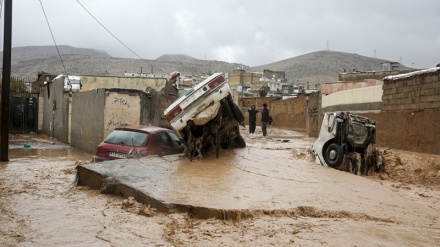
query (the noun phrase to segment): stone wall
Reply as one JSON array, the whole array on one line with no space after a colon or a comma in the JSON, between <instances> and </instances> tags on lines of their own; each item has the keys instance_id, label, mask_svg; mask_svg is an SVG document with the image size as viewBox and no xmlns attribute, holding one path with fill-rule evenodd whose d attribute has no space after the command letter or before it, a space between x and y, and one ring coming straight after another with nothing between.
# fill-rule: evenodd
<instances>
[{"instance_id":1,"label":"stone wall","mask_svg":"<svg viewBox=\"0 0 440 247\"><path fill-rule=\"evenodd\" d=\"M408 110L427 109L436 109L440 108L440 68L410 73L403 76L392 76L384 78L383 93L383 105L382 110L385 111Z\"/></svg>"}]
</instances>

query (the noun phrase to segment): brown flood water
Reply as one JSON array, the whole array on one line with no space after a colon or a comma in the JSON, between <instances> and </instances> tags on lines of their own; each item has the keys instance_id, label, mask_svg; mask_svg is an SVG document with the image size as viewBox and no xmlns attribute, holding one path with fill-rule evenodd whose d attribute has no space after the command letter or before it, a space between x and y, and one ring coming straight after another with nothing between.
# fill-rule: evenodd
<instances>
[{"instance_id":1,"label":"brown flood water","mask_svg":"<svg viewBox=\"0 0 440 247\"><path fill-rule=\"evenodd\" d=\"M81 163L90 162L92 155L58 144L50 146L35 144L29 150L18 145L9 151L10 161L0 163L0 246L269 246L440 246L440 189L385 178L385 180L359 178L360 183L353 183L355 176L314 165L307 151L314 139L299 137L300 133L270 129L269 134L274 138L264 139L245 135L248 147L241 150L230 151L222 150L230 161L246 164L247 172L256 173L261 180L262 188L247 188L251 191L256 189L269 191L266 196L271 197L270 189L263 177L276 177L273 188L289 185L286 180L295 179L295 188L286 187L284 192L292 196L298 193L297 200L291 200L293 213L289 215L283 213L257 214L253 217L237 222L232 222L215 219L194 219L185 214L162 214L144 205L112 195L104 195L84 187L75 187L76 166ZM198 162L182 162L179 167L181 173L192 173L202 176L221 176L223 182L233 184L238 177L228 164L217 164L215 158ZM328 177L330 182L339 179L341 188L347 187L354 195L339 195L352 202L324 201L315 194L299 190L319 177ZM368 208L370 198L375 198L355 192L368 190L367 186L372 186L371 194L378 193L374 190L383 190L395 197L402 206L392 201L381 206L384 215L398 215L390 221L359 216L372 214ZM411 164L424 161L412 152L399 160L416 160ZM407 213L399 211L416 204L420 220L409 209ZM440 160L437 156L427 158L431 163ZM333 190L329 182L329 193L339 193ZM273 195L272 202L277 202L278 195ZM381 205L378 199L370 205ZM327 205L333 209L326 212ZM346 209L351 205L353 209ZM289 160L294 162L286 164Z\"/></svg>"}]
</instances>

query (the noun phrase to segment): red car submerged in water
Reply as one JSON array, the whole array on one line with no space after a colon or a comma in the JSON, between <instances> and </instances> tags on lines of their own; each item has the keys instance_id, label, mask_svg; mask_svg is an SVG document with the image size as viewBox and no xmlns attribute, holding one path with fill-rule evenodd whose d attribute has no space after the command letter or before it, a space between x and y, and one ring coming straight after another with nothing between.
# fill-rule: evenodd
<instances>
[{"instance_id":1,"label":"red car submerged in water","mask_svg":"<svg viewBox=\"0 0 440 247\"><path fill-rule=\"evenodd\" d=\"M97 160L109 160L144 156L149 155L157 155L161 156L182 153L185 148L184 144L180 140L177 136L174 131L165 128L153 126L125 126L123 127L119 127L114 130L98 145L96 153Z\"/></svg>"}]
</instances>

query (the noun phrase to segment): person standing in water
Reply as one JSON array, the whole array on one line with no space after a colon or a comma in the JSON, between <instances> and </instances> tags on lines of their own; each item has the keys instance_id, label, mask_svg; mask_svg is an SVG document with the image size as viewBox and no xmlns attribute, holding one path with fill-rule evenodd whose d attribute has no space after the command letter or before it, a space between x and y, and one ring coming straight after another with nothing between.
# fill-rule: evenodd
<instances>
[{"instance_id":1,"label":"person standing in water","mask_svg":"<svg viewBox=\"0 0 440 247\"><path fill-rule=\"evenodd\" d=\"M256 116L259 111L257 109L256 111L255 105L252 105L250 109L248 110L249 116L249 133L252 134L255 132L256 126Z\"/></svg>"},{"instance_id":2,"label":"person standing in water","mask_svg":"<svg viewBox=\"0 0 440 247\"><path fill-rule=\"evenodd\" d=\"M263 107L261 121L261 126L263 134L263 138L266 138L267 132L267 127L269 120L270 117L266 102L265 104L264 102Z\"/></svg>"}]
</instances>

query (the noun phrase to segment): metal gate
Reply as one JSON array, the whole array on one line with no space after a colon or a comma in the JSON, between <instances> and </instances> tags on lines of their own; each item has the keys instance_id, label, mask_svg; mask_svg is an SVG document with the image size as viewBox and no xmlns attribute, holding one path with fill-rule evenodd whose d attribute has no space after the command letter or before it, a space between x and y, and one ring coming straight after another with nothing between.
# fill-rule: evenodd
<instances>
[{"instance_id":1,"label":"metal gate","mask_svg":"<svg viewBox=\"0 0 440 247\"><path fill-rule=\"evenodd\" d=\"M38 97L11 97L10 102L10 133L28 133L32 132L37 133L38 129Z\"/></svg>"}]
</instances>

